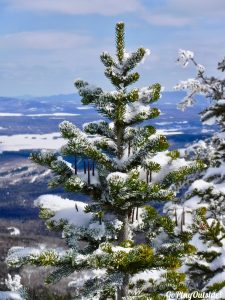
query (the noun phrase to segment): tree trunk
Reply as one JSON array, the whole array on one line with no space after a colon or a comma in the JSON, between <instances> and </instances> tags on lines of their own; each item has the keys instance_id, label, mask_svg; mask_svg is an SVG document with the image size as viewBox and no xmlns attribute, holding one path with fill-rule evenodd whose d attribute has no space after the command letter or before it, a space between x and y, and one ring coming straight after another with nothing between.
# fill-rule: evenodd
<instances>
[{"instance_id":1,"label":"tree trunk","mask_svg":"<svg viewBox=\"0 0 225 300\"><path fill-rule=\"evenodd\" d=\"M120 243L124 241L129 239L129 213L127 212L119 219L123 222L123 226L118 235L118 243ZM129 274L124 274L124 277L123 282L121 287L117 288L117 295L116 300L122 300L123 298L128 296L129 286Z\"/></svg>"},{"instance_id":2,"label":"tree trunk","mask_svg":"<svg viewBox=\"0 0 225 300\"><path fill-rule=\"evenodd\" d=\"M122 124L118 124L117 122L116 126L117 142L117 151L118 149L117 155L119 159L121 159L123 155L124 150L123 149L124 132L124 128Z\"/></svg>"},{"instance_id":3,"label":"tree trunk","mask_svg":"<svg viewBox=\"0 0 225 300\"><path fill-rule=\"evenodd\" d=\"M129 284L129 276L130 278L129 274L125 274L121 288L118 288L117 291L117 299L115 300L122 300L123 298L128 296Z\"/></svg>"},{"instance_id":4,"label":"tree trunk","mask_svg":"<svg viewBox=\"0 0 225 300\"><path fill-rule=\"evenodd\" d=\"M125 240L129 239L129 219L128 212L126 212L126 214L124 216L120 217L120 221L124 222L123 223L123 226L118 235L118 243L120 243L124 241Z\"/></svg>"},{"instance_id":5,"label":"tree trunk","mask_svg":"<svg viewBox=\"0 0 225 300\"><path fill-rule=\"evenodd\" d=\"M124 124L122 123L118 120L115 125L117 140L117 156L119 160L123 157L124 151L123 147L124 141ZM119 218L123 223L123 226L118 235L118 242L119 244L124 241L129 239L129 216L130 214L128 209L127 211L120 215ZM117 288L117 300L121 300L125 297L128 296L129 284L129 274L124 274L123 282L121 287ZM121 105L120 103L117 108L119 111Z\"/></svg>"}]
</instances>

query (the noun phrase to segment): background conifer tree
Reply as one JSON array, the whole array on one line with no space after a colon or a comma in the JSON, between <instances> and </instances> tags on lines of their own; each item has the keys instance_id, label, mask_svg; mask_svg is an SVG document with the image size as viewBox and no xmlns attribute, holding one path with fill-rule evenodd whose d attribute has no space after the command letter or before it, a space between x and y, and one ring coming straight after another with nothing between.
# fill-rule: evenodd
<instances>
[{"instance_id":1,"label":"background conifer tree","mask_svg":"<svg viewBox=\"0 0 225 300\"><path fill-rule=\"evenodd\" d=\"M225 155L225 80L214 77L208 77L205 71L205 67L197 63L194 57L194 53L187 50L179 50L179 56L178 60L183 66L187 66L190 61L197 69L197 73L196 77L179 83L176 87L178 89L184 89L188 91L187 97L178 105L183 110L187 107L193 105L195 102L194 96L199 93L204 95L210 100L210 104L205 110L201 112L201 119L204 125L216 125L215 132L212 137L206 140L197 142L189 147L186 151L189 156L201 158L206 163L207 167L196 179L189 188L186 195L186 200L183 206L193 211L193 228L195 232L191 244L195 245L197 249L196 255L188 263L187 273L189 280L189 285L194 290L220 292L221 299L225 297L225 274L224 270L225 248ZM225 60L218 64L218 70L225 71Z\"/></svg>"},{"instance_id":2,"label":"background conifer tree","mask_svg":"<svg viewBox=\"0 0 225 300\"><path fill-rule=\"evenodd\" d=\"M187 176L203 168L203 164L197 161L188 163L177 151L168 151L168 143L165 136L158 134L155 128L147 123L142 127L138 125L159 115L160 111L150 105L160 98L160 84L155 84L149 87L129 89L139 78L139 73L132 71L150 51L142 47L130 54L125 51L124 38L124 23L116 23L116 59L105 52L101 54L101 60L106 68L105 74L116 89L112 92L105 92L99 87L93 86L82 80L77 80L75 84L84 105L92 105L104 116L106 120L84 124L83 131L71 123L66 121L60 124L61 135L67 141L59 152L45 152L32 154L33 161L50 169L55 175L49 183L50 188L61 186L68 192L81 192L90 196L92 201L87 204L51 195L42 196L35 201L41 210L41 217L45 219L49 228L62 230L69 249L64 251L59 249L13 248L9 251L7 261L10 266L20 266L29 263L39 266L52 266L56 269L46 278L47 283L53 283L65 276L74 274L75 278L69 285L75 287L77 299L150 299L165 299L166 291L186 291L184 274L177 271L181 264L180 258L185 255L191 255L196 249L187 243L191 233L185 233L185 214L181 222L176 219L176 210L172 211L171 216L160 215L150 203L173 201ZM76 276L81 277L82 285L77 283Z\"/></svg>"}]
</instances>

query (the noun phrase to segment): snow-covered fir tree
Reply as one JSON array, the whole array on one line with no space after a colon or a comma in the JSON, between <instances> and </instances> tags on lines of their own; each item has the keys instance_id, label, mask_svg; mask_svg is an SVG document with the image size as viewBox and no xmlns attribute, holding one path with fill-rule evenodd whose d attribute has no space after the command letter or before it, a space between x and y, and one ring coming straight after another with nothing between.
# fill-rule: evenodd
<instances>
[{"instance_id":1,"label":"snow-covered fir tree","mask_svg":"<svg viewBox=\"0 0 225 300\"><path fill-rule=\"evenodd\" d=\"M198 142L188 148L186 152L189 156L201 158L206 163L207 167L202 173L200 178L197 178L190 187L186 196L187 200L184 204L184 207L191 207L193 214L193 226L196 233L191 242L198 250L197 254L194 259L188 263L187 273L189 278L189 285L195 290L220 292L223 299L225 298L225 194L225 96L225 80L214 77L208 77L205 73L205 67L197 63L194 57L194 53L187 50L180 50L178 60L183 66L187 66L189 62L194 64L197 69L197 73L196 77L179 83L176 87L178 89L184 89L188 91L187 97L178 106L183 110L187 107L193 105L195 101L194 96L199 93L204 95L210 99L210 104L201 114L201 119L203 124L212 125L217 125L217 130L212 137L206 140ZM218 64L218 70L225 71L225 60Z\"/></svg>"},{"instance_id":2,"label":"snow-covered fir tree","mask_svg":"<svg viewBox=\"0 0 225 300\"><path fill-rule=\"evenodd\" d=\"M163 203L176 200L176 194L187 176L202 169L204 165L198 161L188 162L176 151L169 151L166 137L157 133L156 129L146 122L144 126L138 126L143 122L157 117L161 112L151 105L159 99L161 86L157 84L142 88L128 88L139 79L139 74L132 70L149 54L149 50L141 48L132 53L126 53L124 42L124 23L116 23L116 55L115 59L107 52L102 53L101 60L106 68L105 74L116 90L106 93L99 87L93 86L82 80L77 80L75 84L84 105L92 105L104 116L106 120L84 124L82 131L72 123L65 121L60 124L60 132L66 143L59 151L32 154L33 161L50 169L55 176L49 183L50 188L61 186L67 191L88 194L92 200L88 204L52 195L44 195L38 198L35 203L40 209L41 218L45 219L49 228L61 230L68 246L68 250L56 249L15 247L10 250L6 261L12 267L18 267L30 263L37 266L53 266L55 269L45 281L53 284L65 276L73 276L69 284L74 290L78 299L166 299L166 291L187 291L184 274L178 271L181 265L181 258L194 252L195 248L188 243L191 235L184 230L185 220L177 220L176 208L168 215L159 214L154 205L157 201Z\"/></svg>"}]
</instances>

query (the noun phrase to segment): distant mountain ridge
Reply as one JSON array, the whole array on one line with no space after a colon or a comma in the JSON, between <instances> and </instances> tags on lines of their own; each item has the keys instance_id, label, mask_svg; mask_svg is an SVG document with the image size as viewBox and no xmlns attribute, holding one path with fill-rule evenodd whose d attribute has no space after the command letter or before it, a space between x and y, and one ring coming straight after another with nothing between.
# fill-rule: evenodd
<instances>
[{"instance_id":1,"label":"distant mountain ridge","mask_svg":"<svg viewBox=\"0 0 225 300\"><path fill-rule=\"evenodd\" d=\"M82 105L81 101L80 103L81 98L78 93L71 93L69 94L61 94L49 96L34 97L32 96L8 97L4 97L0 96L0 112L8 112L21 113L25 113L24 110L29 110L34 106L38 108L44 107L42 108L49 112L51 111L51 106L61 105L67 103L78 105ZM183 91L167 91L162 92L162 96L156 105L160 107L170 103L167 102L169 101L173 102L170 104L175 104L181 101L185 97L186 93ZM196 107L206 107L207 102L203 96L198 96L197 99Z\"/></svg>"},{"instance_id":2,"label":"distant mountain ridge","mask_svg":"<svg viewBox=\"0 0 225 300\"><path fill-rule=\"evenodd\" d=\"M76 93L70 93L68 94L59 94L44 96L34 96L30 95L18 96L0 96L0 100L4 99L15 100L22 100L26 101L35 100L61 100L65 99L67 100L73 98L74 96L78 96L78 94Z\"/></svg>"}]
</instances>

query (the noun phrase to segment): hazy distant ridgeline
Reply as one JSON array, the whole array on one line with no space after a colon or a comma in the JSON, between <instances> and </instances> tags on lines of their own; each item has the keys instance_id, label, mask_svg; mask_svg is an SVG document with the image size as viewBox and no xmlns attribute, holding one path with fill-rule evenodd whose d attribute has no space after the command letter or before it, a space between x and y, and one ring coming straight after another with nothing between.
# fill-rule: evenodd
<instances>
[{"instance_id":1,"label":"hazy distant ridgeline","mask_svg":"<svg viewBox=\"0 0 225 300\"><path fill-rule=\"evenodd\" d=\"M58 132L58 125L62 120L66 119L75 123L79 126L88 121L98 120L101 118L96 111L90 106L83 106L80 102L80 97L76 94L71 94L69 95L59 95L48 97L33 98L31 97L23 99L0 97L0 135L25 134L41 134ZM164 92L162 97L157 104L153 103L153 106L159 107L162 113L157 119L151 121L158 129L169 128L185 130L187 134L189 129L198 128L202 126L199 120L198 113L206 106L207 102L203 97L199 97L199 100L196 106L184 112L178 111L176 108L176 104L186 95L182 92ZM193 133L193 129L189 132Z\"/></svg>"}]
</instances>

